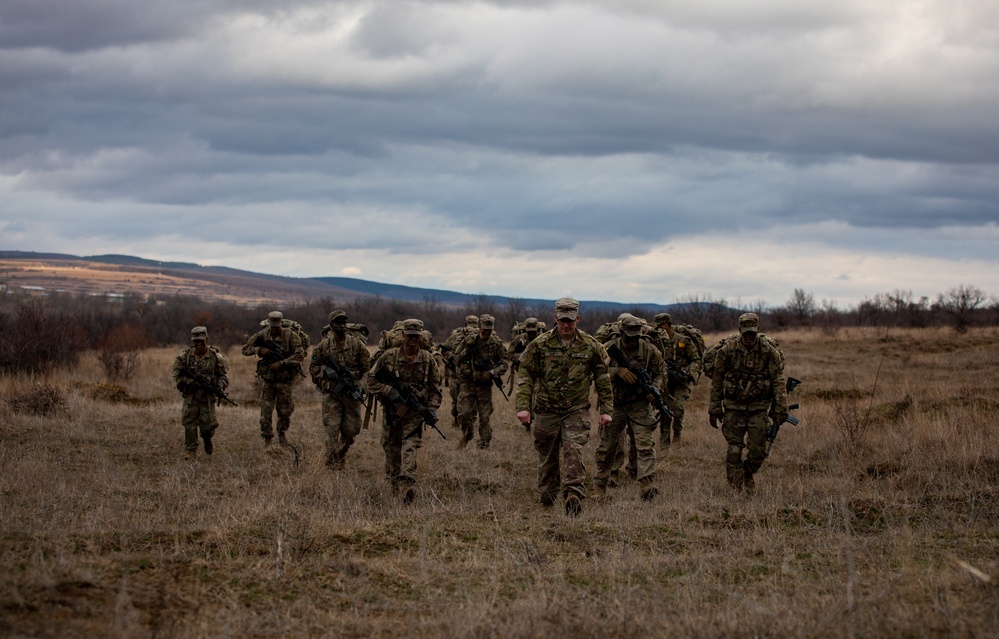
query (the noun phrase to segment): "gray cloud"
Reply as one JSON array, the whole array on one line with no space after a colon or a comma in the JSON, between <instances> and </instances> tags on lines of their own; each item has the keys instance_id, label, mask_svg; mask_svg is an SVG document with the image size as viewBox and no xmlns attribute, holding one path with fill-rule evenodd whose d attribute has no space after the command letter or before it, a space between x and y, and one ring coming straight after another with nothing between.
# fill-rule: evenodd
<instances>
[{"instance_id":1,"label":"gray cloud","mask_svg":"<svg viewBox=\"0 0 999 639\"><path fill-rule=\"evenodd\" d=\"M48 232L134 240L145 237L194 239L222 235L236 247L280 246L422 254L432 250L477 251L513 247L527 255L585 251L593 260L637 257L677 239L842 223L856 231L814 238L831 247L867 246L865 229L981 228L999 222L999 125L996 121L999 9L984 1L961 4L899 2L888 8L857 1L820 5L792 1L668 3L634 0L610 2L242 2L10 1L0 11L0 201L7 204L0 221L23 238L49 218ZM934 251L930 242L910 242L899 250ZM883 243L868 250L894 250L888 235L876 233ZM345 225L351 233L323 233L324 227Z\"/></svg>"}]
</instances>

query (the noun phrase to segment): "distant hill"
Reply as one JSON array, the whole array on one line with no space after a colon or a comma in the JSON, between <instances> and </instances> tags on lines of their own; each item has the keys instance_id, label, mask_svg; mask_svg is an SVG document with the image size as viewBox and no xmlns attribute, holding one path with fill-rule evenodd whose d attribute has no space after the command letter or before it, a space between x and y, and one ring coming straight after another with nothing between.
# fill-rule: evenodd
<instances>
[{"instance_id":1,"label":"distant hill","mask_svg":"<svg viewBox=\"0 0 999 639\"><path fill-rule=\"evenodd\" d=\"M258 273L219 266L205 266L183 262L166 262L125 255L76 256L63 254L14 251L0 251L0 277L11 291L20 287L79 294L136 294L154 298L188 295L208 300L223 300L251 306L270 303L291 305L321 298L349 300L367 296L415 302L430 301L451 307L473 306L484 299L501 306L512 302L527 308L548 308L553 299L519 298L414 287L343 277L296 278ZM677 311L689 304L622 303L595 300L581 300L584 309L639 311L648 316L664 311Z\"/></svg>"}]
</instances>

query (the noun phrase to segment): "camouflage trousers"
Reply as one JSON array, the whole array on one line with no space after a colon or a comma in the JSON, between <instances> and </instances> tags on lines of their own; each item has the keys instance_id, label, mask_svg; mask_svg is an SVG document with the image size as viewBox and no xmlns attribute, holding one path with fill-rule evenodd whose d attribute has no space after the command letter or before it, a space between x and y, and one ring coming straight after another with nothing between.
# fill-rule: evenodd
<instances>
[{"instance_id":1,"label":"camouflage trousers","mask_svg":"<svg viewBox=\"0 0 999 639\"><path fill-rule=\"evenodd\" d=\"M539 455L538 488L542 497L554 501L560 492L566 495L570 492L574 492L581 498L585 496L584 486L585 470L582 451L588 440L591 426L588 408L565 415L539 414L535 415L532 431L534 438L534 446Z\"/></svg>"},{"instance_id":2,"label":"camouflage trousers","mask_svg":"<svg viewBox=\"0 0 999 639\"><path fill-rule=\"evenodd\" d=\"M449 392L451 400L451 414L454 419L454 424L457 428L459 425L458 417L459 413L458 408L460 393L460 383L457 376L453 376L450 381Z\"/></svg>"},{"instance_id":3,"label":"camouflage trousers","mask_svg":"<svg viewBox=\"0 0 999 639\"><path fill-rule=\"evenodd\" d=\"M670 381L667 386L668 397L664 397L666 406L674 415L672 422L672 431L677 437L683 428L683 422L685 414L685 405L690 398L691 392L689 385ZM665 420L661 428L661 443L668 446L669 436L669 428L670 424L669 420Z\"/></svg>"},{"instance_id":4,"label":"camouflage trousers","mask_svg":"<svg viewBox=\"0 0 999 639\"><path fill-rule=\"evenodd\" d=\"M218 426L216 415L214 398L208 397L197 398L186 395L183 400L182 411L182 423L185 435L185 451L196 451L198 447L199 430L204 440L210 440Z\"/></svg>"},{"instance_id":5,"label":"camouflage trousers","mask_svg":"<svg viewBox=\"0 0 999 639\"><path fill-rule=\"evenodd\" d=\"M266 440L271 440L274 434L272 423L272 418L276 407L277 414L277 430L279 435L283 435L290 427L290 419L294 410L293 387L293 382L278 383L263 381L261 390L260 403L260 424L261 436Z\"/></svg>"},{"instance_id":6,"label":"camouflage trousers","mask_svg":"<svg viewBox=\"0 0 999 639\"><path fill-rule=\"evenodd\" d=\"M765 437L770 425L767 409L761 410L726 410L723 417L722 432L728 444L726 459L726 472L729 483L738 488L742 486L746 476L754 474L759 470L766 458ZM747 456L743 461L742 450L748 448Z\"/></svg>"},{"instance_id":7,"label":"camouflage trousers","mask_svg":"<svg viewBox=\"0 0 999 639\"><path fill-rule=\"evenodd\" d=\"M652 406L646 402L639 402L620 407L616 403L611 424L597 428L601 440L595 455L596 467L594 483L605 487L611 471L621 467L624 457L622 446L630 440L633 459L629 461L629 470L634 469L636 479L643 482L654 480L656 457L653 435L659 424L656 420L656 413Z\"/></svg>"},{"instance_id":8,"label":"camouflage trousers","mask_svg":"<svg viewBox=\"0 0 999 639\"><path fill-rule=\"evenodd\" d=\"M328 463L338 462L342 460L353 443L361 428L361 418L362 402L355 400L351 397L345 397L328 393L323 393L322 400L322 420L325 432L325 444L324 457Z\"/></svg>"},{"instance_id":9,"label":"camouflage trousers","mask_svg":"<svg viewBox=\"0 0 999 639\"><path fill-rule=\"evenodd\" d=\"M416 482L417 459L419 450L422 444L423 418L418 415L410 417L401 418L391 413L391 408L386 407L383 421L382 438L382 446L385 453L385 471L386 477L395 488L403 484L412 484Z\"/></svg>"},{"instance_id":10,"label":"camouflage trousers","mask_svg":"<svg viewBox=\"0 0 999 639\"><path fill-rule=\"evenodd\" d=\"M479 446L483 448L488 447L492 437L492 431L490 422L493 411L492 394L492 384L478 384L463 380L458 403L458 421L465 441L471 441L475 434L476 417L478 418L479 434Z\"/></svg>"}]
</instances>

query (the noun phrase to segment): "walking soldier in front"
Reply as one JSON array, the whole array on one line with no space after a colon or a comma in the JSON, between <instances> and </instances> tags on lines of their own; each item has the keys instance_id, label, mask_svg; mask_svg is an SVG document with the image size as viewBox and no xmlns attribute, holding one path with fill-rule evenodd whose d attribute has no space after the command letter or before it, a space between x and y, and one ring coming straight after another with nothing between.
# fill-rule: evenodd
<instances>
[{"instance_id":1,"label":"walking soldier in front","mask_svg":"<svg viewBox=\"0 0 999 639\"><path fill-rule=\"evenodd\" d=\"M460 380L455 362L456 349L466 337L477 334L479 330L478 324L479 318L473 314L465 317L465 325L454 329L441 346L444 362L444 385L449 388L449 393L451 401L451 414L454 419L454 426L460 426L458 418L458 404L460 393Z\"/></svg>"},{"instance_id":2,"label":"walking soldier in front","mask_svg":"<svg viewBox=\"0 0 999 639\"><path fill-rule=\"evenodd\" d=\"M423 425L429 416L434 422L442 399L440 370L431 353L419 347L423 331L423 322L417 319L408 319L403 324L404 345L386 350L373 364L367 375L367 386L370 392L379 397L384 404L382 434L382 444L385 454L385 473L394 490L404 488L403 503L411 503L415 497L414 485L416 481L417 455L422 443ZM388 374L392 384L381 381Z\"/></svg>"},{"instance_id":3,"label":"walking soldier in front","mask_svg":"<svg viewBox=\"0 0 999 639\"><path fill-rule=\"evenodd\" d=\"M598 424L604 426L612 421L613 393L607 370L607 352L593 337L578 329L579 303L573 298L560 298L555 305L556 328L530 343L521 357L521 374L516 397L517 418L524 424L533 423L534 446L539 456L538 485L542 506L552 506L561 489L567 516L577 516L581 509L581 501L585 495L583 482L585 477L582 451L588 440L591 426L589 413L591 385L595 385L598 399Z\"/></svg>"},{"instance_id":4,"label":"walking soldier in front","mask_svg":"<svg viewBox=\"0 0 999 639\"><path fill-rule=\"evenodd\" d=\"M659 313L652 318L657 328L654 340L662 353L667 366L665 393L667 406L673 414L673 418L664 420L661 424L660 447L663 451L671 445L670 429L672 429L672 443L679 443L684 425L685 406L691 395L691 386L695 384L701 369L703 352L699 342L700 332L687 325L680 325L680 330L674 329L670 313ZM689 329L697 335L696 339L688 330Z\"/></svg>"},{"instance_id":5,"label":"walking soldier in front","mask_svg":"<svg viewBox=\"0 0 999 639\"><path fill-rule=\"evenodd\" d=\"M341 310L335 310L329 314L330 332L313 351L309 368L312 380L322 393L322 420L325 432L325 458L327 466L336 469L342 468L345 456L361 429L361 414L364 401L364 377L370 366L370 353L363 341L347 332L347 314Z\"/></svg>"},{"instance_id":6,"label":"walking soldier in front","mask_svg":"<svg viewBox=\"0 0 999 639\"><path fill-rule=\"evenodd\" d=\"M754 313L745 313L739 317L740 339L729 340L718 352L715 362L709 405L709 422L714 429L722 422L722 432L728 444L726 467L728 483L734 488L751 494L756 490L754 475L758 472L767 455L765 438L771 422L769 412L773 404L774 419L780 424L787 418L788 408L782 356L769 340L759 338L759 317ZM743 459L742 450L748 447L748 455Z\"/></svg>"},{"instance_id":7,"label":"walking soldier in front","mask_svg":"<svg viewBox=\"0 0 999 639\"><path fill-rule=\"evenodd\" d=\"M650 391L644 388L633 369L648 375L650 385L660 393L664 382L665 365L660 352L646 340L641 338L643 323L638 317L628 316L621 321L621 334L606 345L613 354L615 348L620 349L629 366L612 358L609 371L614 393L613 419L610 424L599 427L600 442L595 457L597 470L594 479L594 493L599 496L605 493L608 479L622 442L622 433L631 430L629 438L635 449L636 477L640 484L641 497L648 501L658 495L658 489L654 486L656 459L653 436L659 424L658 419L667 419L666 415L656 415L653 403L655 399Z\"/></svg>"},{"instance_id":8,"label":"walking soldier in front","mask_svg":"<svg viewBox=\"0 0 999 639\"><path fill-rule=\"evenodd\" d=\"M272 424L273 412L277 411L277 428L280 445L286 444L286 433L290 426L291 416L294 410L293 383L298 375L305 376L300 367L305 355L301 339L292 329L283 327L283 314L277 310L268 314L266 328L253 335L241 349L241 353L246 356L257 356L256 374L262 383L260 401L260 430L265 446L270 446L274 433Z\"/></svg>"},{"instance_id":9,"label":"walking soldier in front","mask_svg":"<svg viewBox=\"0 0 999 639\"><path fill-rule=\"evenodd\" d=\"M197 456L199 431L203 440L205 455L213 454L213 436L218 424L215 410L219 393L223 396L228 384L228 363L220 351L207 343L207 327L197 326L191 330L192 345L184 350L176 357L172 367L171 377L183 397L182 422L184 428L186 456L193 459Z\"/></svg>"},{"instance_id":10,"label":"walking soldier in front","mask_svg":"<svg viewBox=\"0 0 999 639\"><path fill-rule=\"evenodd\" d=\"M478 320L479 332L465 338L456 349L455 361L460 383L460 392L458 404L458 421L463 434L457 445L462 449L474 437L476 416L478 417L479 433L478 447L483 450L489 447L492 436L490 420L493 410L492 397L494 384L502 390L502 377L507 372L506 350L502 342L494 333L495 317L484 313Z\"/></svg>"}]
</instances>

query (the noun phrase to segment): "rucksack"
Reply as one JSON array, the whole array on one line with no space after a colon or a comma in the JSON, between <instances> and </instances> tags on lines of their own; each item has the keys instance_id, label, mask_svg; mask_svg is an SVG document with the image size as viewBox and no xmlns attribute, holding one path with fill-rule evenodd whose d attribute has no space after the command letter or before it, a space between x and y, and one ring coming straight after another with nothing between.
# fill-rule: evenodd
<instances>
[{"instance_id":1,"label":"rucksack","mask_svg":"<svg viewBox=\"0 0 999 639\"><path fill-rule=\"evenodd\" d=\"M304 351L308 353L311 341L308 335L298 322L288 319L282 319L282 328L289 329L299 337ZM268 326L268 320L265 319L260 322L260 326Z\"/></svg>"},{"instance_id":2,"label":"rucksack","mask_svg":"<svg viewBox=\"0 0 999 639\"><path fill-rule=\"evenodd\" d=\"M717 355L720 350L725 344L734 339L738 339L740 335L738 332L721 339L718 343L714 345L705 351L702 360L702 373L708 377L713 377ZM765 340L773 346L778 355L779 363L782 370L784 363L784 355L777 340L760 332L759 337Z\"/></svg>"},{"instance_id":3,"label":"rucksack","mask_svg":"<svg viewBox=\"0 0 999 639\"><path fill-rule=\"evenodd\" d=\"M688 324L683 324L674 327L674 331L688 337L694 343L700 357L704 356L706 349L705 341L700 330Z\"/></svg>"}]
</instances>

